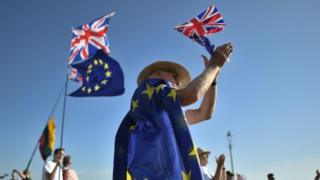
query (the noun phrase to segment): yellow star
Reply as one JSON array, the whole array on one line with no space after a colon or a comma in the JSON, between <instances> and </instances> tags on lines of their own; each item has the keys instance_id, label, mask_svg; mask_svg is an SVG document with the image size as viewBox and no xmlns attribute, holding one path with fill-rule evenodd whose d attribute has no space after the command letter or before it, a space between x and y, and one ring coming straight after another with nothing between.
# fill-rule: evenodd
<instances>
[{"instance_id":1,"label":"yellow star","mask_svg":"<svg viewBox=\"0 0 320 180\"><path fill-rule=\"evenodd\" d=\"M128 170L126 172L126 180L132 180L132 178Z\"/></svg>"},{"instance_id":2,"label":"yellow star","mask_svg":"<svg viewBox=\"0 0 320 180\"><path fill-rule=\"evenodd\" d=\"M184 171L180 172L182 173L182 179L185 180L191 180L191 170L187 175Z\"/></svg>"},{"instance_id":3,"label":"yellow star","mask_svg":"<svg viewBox=\"0 0 320 180\"><path fill-rule=\"evenodd\" d=\"M81 91L85 92L86 91L86 87L82 87Z\"/></svg>"},{"instance_id":4,"label":"yellow star","mask_svg":"<svg viewBox=\"0 0 320 180\"><path fill-rule=\"evenodd\" d=\"M93 70L88 68L86 72L88 74L90 74L92 71Z\"/></svg>"},{"instance_id":5,"label":"yellow star","mask_svg":"<svg viewBox=\"0 0 320 180\"><path fill-rule=\"evenodd\" d=\"M106 84L108 80L104 80L100 83L104 85Z\"/></svg>"},{"instance_id":6,"label":"yellow star","mask_svg":"<svg viewBox=\"0 0 320 180\"><path fill-rule=\"evenodd\" d=\"M108 69L109 67L107 63L104 64L104 69Z\"/></svg>"},{"instance_id":7,"label":"yellow star","mask_svg":"<svg viewBox=\"0 0 320 180\"><path fill-rule=\"evenodd\" d=\"M92 69L93 65L91 63L88 67L88 69Z\"/></svg>"},{"instance_id":8,"label":"yellow star","mask_svg":"<svg viewBox=\"0 0 320 180\"><path fill-rule=\"evenodd\" d=\"M89 81L89 76L86 76L86 79L88 83Z\"/></svg>"},{"instance_id":9,"label":"yellow star","mask_svg":"<svg viewBox=\"0 0 320 180\"><path fill-rule=\"evenodd\" d=\"M198 157L197 149L194 145L192 149L192 150L189 154L189 156L194 156Z\"/></svg>"},{"instance_id":10,"label":"yellow star","mask_svg":"<svg viewBox=\"0 0 320 180\"><path fill-rule=\"evenodd\" d=\"M138 106L138 99L136 100L132 100L132 111L136 111L135 110Z\"/></svg>"},{"instance_id":11,"label":"yellow star","mask_svg":"<svg viewBox=\"0 0 320 180\"><path fill-rule=\"evenodd\" d=\"M129 129L130 130L134 130L136 128L137 124L134 124L130 126Z\"/></svg>"},{"instance_id":12,"label":"yellow star","mask_svg":"<svg viewBox=\"0 0 320 180\"><path fill-rule=\"evenodd\" d=\"M87 90L87 92L89 95L92 91L93 90L89 87Z\"/></svg>"},{"instance_id":13,"label":"yellow star","mask_svg":"<svg viewBox=\"0 0 320 180\"><path fill-rule=\"evenodd\" d=\"M172 97L175 102L176 98L176 90L175 89L171 89L170 93L166 96L168 97Z\"/></svg>"},{"instance_id":14,"label":"yellow star","mask_svg":"<svg viewBox=\"0 0 320 180\"><path fill-rule=\"evenodd\" d=\"M98 65L98 60L95 59L94 61L94 65Z\"/></svg>"},{"instance_id":15,"label":"yellow star","mask_svg":"<svg viewBox=\"0 0 320 180\"><path fill-rule=\"evenodd\" d=\"M108 71L105 73L106 77L110 77L112 73L113 72Z\"/></svg>"},{"instance_id":16,"label":"yellow star","mask_svg":"<svg viewBox=\"0 0 320 180\"><path fill-rule=\"evenodd\" d=\"M159 85L155 88L157 93L160 93L158 92L166 87L166 85L165 84L161 84Z\"/></svg>"},{"instance_id":17,"label":"yellow star","mask_svg":"<svg viewBox=\"0 0 320 180\"><path fill-rule=\"evenodd\" d=\"M150 101L151 99L154 91L154 87L150 87L149 84L146 84L147 88L146 90L141 93L143 94L147 94L149 99Z\"/></svg>"},{"instance_id":18,"label":"yellow star","mask_svg":"<svg viewBox=\"0 0 320 180\"><path fill-rule=\"evenodd\" d=\"M99 64L102 65L103 65L103 62L100 58L99 60Z\"/></svg>"},{"instance_id":19,"label":"yellow star","mask_svg":"<svg viewBox=\"0 0 320 180\"><path fill-rule=\"evenodd\" d=\"M96 85L95 85L94 89L95 91L99 91L100 90L100 86L98 84Z\"/></svg>"}]
</instances>

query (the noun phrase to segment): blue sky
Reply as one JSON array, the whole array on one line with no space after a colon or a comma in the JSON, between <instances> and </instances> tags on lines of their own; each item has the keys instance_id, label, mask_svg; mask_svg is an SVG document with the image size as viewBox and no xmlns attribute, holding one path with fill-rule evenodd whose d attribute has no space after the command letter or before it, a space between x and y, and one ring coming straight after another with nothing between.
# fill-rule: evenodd
<instances>
[{"instance_id":1,"label":"blue sky","mask_svg":"<svg viewBox=\"0 0 320 180\"><path fill-rule=\"evenodd\" d=\"M251 0L235 1L225 0L213 1L201 0L195 1L115 0L95 0L91 1L77 0L57 1L37 0L1 0L0 5L0 19L2 23L0 34L1 63L0 68L0 125L0 174L10 172L14 168L22 170L26 165L34 147L46 123L52 107L64 83L72 28L114 11L116 15L111 19L111 27L109 33L111 56L117 60L124 69L126 93L118 97L92 98L67 98L66 120L63 144L67 154L71 154L73 158L73 165L82 180L97 179L111 179L114 138L117 128L130 106L130 98L136 86L136 76L142 68L156 60L172 60L184 65L194 78L204 69L200 55L207 53L202 47L173 30L174 26L186 21L214 3L222 13L227 24L224 31L209 37L217 46L230 41L236 46L230 63L225 66L218 80L218 98L216 112L211 120L197 125L189 126L196 145L212 150L210 168L215 169L214 157L221 153L227 154L226 167L230 168L226 137L226 133L230 130L233 135L235 170L245 175L250 180L266 179L266 173L274 172L277 179L290 180L312 179L320 163L319 111L320 94L319 47L320 37L319 10L320 2L315 0L297 1L282 0L258 1ZM41 179L42 161L38 151L31 165L33 179ZM60 101L54 113L57 127L57 146L59 146L62 117L62 101ZM70 81L68 92L75 90L78 85ZM186 108L194 108L200 104L196 104Z\"/></svg>"}]
</instances>

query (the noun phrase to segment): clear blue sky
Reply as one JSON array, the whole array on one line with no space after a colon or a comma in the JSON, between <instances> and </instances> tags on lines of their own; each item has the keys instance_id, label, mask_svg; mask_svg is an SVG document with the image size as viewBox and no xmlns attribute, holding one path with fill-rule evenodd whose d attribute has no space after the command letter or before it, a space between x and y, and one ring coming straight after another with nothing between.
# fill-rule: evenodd
<instances>
[{"instance_id":1,"label":"clear blue sky","mask_svg":"<svg viewBox=\"0 0 320 180\"><path fill-rule=\"evenodd\" d=\"M171 0L93 0L89 1L79 0L1 0L0 5L0 19L1 23L0 38L1 59L0 72L0 128L0 174L11 172L12 168L24 169L46 122L54 102L64 84L72 27L76 27L113 11L117 13L111 20L109 35L111 54L121 65L124 71L126 91L123 96L99 98L68 98L67 103L64 142L65 153L73 155L73 167L77 170L81 180L100 179L111 179L112 169L114 137L118 126L129 108L131 96L136 86L136 76L143 67L156 60L172 60L182 64L189 69L194 78L204 69L200 54L206 54L205 49L175 31L173 27L196 15L213 3L217 5L227 24L225 31L209 37L217 46L229 41L235 44L235 50L230 63L225 66L218 80L218 97L216 113L210 121L189 127L195 142L199 146L212 150L211 168L215 168L214 157L221 153L226 153L226 168L230 168L230 162L225 134L230 130L233 135L235 169L246 176L250 180L264 180L268 172L274 172L277 179L286 180L313 179L316 169L320 167L320 138L319 133L320 121L320 80L319 31L320 1L314 0L297 1L283 0L279 1L273 0L266 1L246 0L241 1L221 0L214 1L200 0L195 1ZM41 178L42 161L38 151L31 166L33 178L37 180ZM57 146L59 146L62 117L62 100L54 113L57 127ZM77 84L71 82L68 92L77 89Z\"/></svg>"}]
</instances>

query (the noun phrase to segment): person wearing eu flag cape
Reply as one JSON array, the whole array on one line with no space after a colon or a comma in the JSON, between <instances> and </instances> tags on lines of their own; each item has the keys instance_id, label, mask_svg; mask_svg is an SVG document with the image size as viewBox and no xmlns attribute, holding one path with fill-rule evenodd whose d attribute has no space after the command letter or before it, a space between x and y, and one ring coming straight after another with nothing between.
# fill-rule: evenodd
<instances>
[{"instance_id":1,"label":"person wearing eu flag cape","mask_svg":"<svg viewBox=\"0 0 320 180\"><path fill-rule=\"evenodd\" d=\"M195 124L210 118L214 109L216 89L215 84L215 80L219 72L233 51L233 45L229 43L218 47L214 52L210 59L204 56L203 57L206 66L204 71L192 81L188 71L182 66L176 63L167 61L158 61L144 68L140 73L137 79L138 86L131 100L131 108L121 123L116 135L115 142L113 180L201 180L203 179L200 169L197 153L197 149L192 140L187 124ZM194 103L204 97L198 109L191 110L187 110L185 114L182 111L181 106L189 105Z\"/></svg>"}]
</instances>

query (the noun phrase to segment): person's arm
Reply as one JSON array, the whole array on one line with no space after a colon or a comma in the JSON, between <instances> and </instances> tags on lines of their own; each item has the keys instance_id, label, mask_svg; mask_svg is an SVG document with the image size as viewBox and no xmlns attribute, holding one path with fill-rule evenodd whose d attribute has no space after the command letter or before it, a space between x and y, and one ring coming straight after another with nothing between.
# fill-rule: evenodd
<instances>
[{"instance_id":1,"label":"person's arm","mask_svg":"<svg viewBox=\"0 0 320 180\"><path fill-rule=\"evenodd\" d=\"M8 173L3 174L5 175L0 176L0 179L4 179L7 175L8 177Z\"/></svg>"},{"instance_id":2,"label":"person's arm","mask_svg":"<svg viewBox=\"0 0 320 180\"><path fill-rule=\"evenodd\" d=\"M61 163L60 161L58 162L57 162L54 168L50 174L47 170L46 172L46 176L48 180L53 180L55 175L57 172L56 172L59 167Z\"/></svg>"},{"instance_id":3,"label":"person's arm","mask_svg":"<svg viewBox=\"0 0 320 180\"><path fill-rule=\"evenodd\" d=\"M213 113L215 109L217 93L216 81L218 76L219 72L218 72L214 80L211 84L211 85L205 94L203 99L201 103L199 108L186 110L185 114L187 122L191 125L194 124L207 120L211 118ZM209 61L204 55L203 57L204 63L206 69L209 65Z\"/></svg>"},{"instance_id":4,"label":"person's arm","mask_svg":"<svg viewBox=\"0 0 320 180\"><path fill-rule=\"evenodd\" d=\"M223 167L221 171L221 173L220 180L226 180L226 176L225 167Z\"/></svg>"},{"instance_id":5,"label":"person's arm","mask_svg":"<svg viewBox=\"0 0 320 180\"><path fill-rule=\"evenodd\" d=\"M185 114L187 122L191 125L194 124L207 120L211 118L213 113L215 109L216 99L217 89L215 86L209 88L204 97L199 108L195 109L190 109L186 110Z\"/></svg>"},{"instance_id":6,"label":"person's arm","mask_svg":"<svg viewBox=\"0 0 320 180\"><path fill-rule=\"evenodd\" d=\"M228 43L218 47L215 51L213 56L210 58L208 66L202 73L188 84L185 88L177 90L177 95L180 99L181 105L184 106L189 105L195 102L205 95L211 84L217 75L220 70L220 69L226 62L228 58L233 50L233 48L232 44Z\"/></svg>"},{"instance_id":7,"label":"person's arm","mask_svg":"<svg viewBox=\"0 0 320 180\"><path fill-rule=\"evenodd\" d=\"M216 161L217 163L216 171L214 176L213 180L220 180L221 173L223 170L225 158L226 157L222 154L221 154Z\"/></svg>"},{"instance_id":8,"label":"person's arm","mask_svg":"<svg viewBox=\"0 0 320 180\"><path fill-rule=\"evenodd\" d=\"M12 179L16 178L14 176L14 174L17 174L21 179L25 179L27 177L25 175L16 169L13 169L12 174L11 173Z\"/></svg>"}]
</instances>

